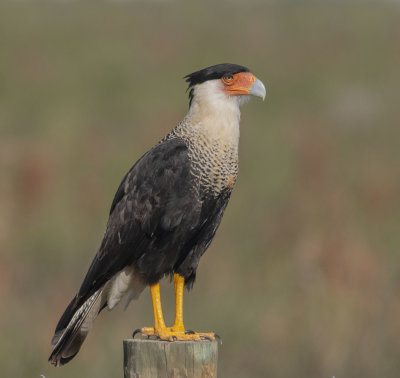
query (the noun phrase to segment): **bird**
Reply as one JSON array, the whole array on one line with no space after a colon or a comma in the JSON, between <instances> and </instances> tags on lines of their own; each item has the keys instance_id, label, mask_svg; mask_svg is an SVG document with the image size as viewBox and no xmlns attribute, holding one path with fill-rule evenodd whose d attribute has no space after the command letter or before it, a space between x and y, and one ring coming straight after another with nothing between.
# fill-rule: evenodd
<instances>
[{"instance_id":1,"label":"bird","mask_svg":"<svg viewBox=\"0 0 400 378\"><path fill-rule=\"evenodd\" d=\"M184 79L188 84L189 109L185 117L165 136L138 160L127 173L120 184L111 205L106 229L98 250L78 291L60 318L51 342L53 347L49 360L54 366L62 366L71 360L79 351L98 314L105 308L111 310L126 296L126 307L132 299L137 299L146 286L150 287L154 316L154 327L143 327L138 331L144 335L166 341L215 339L215 333L186 331L183 322L183 290L192 288L200 259L209 246L219 226L238 176L238 159L240 107L251 95L265 99L266 93L265 85L244 66L230 63L224 63L211 66L186 75ZM173 326L167 327L163 317L159 282L164 276L173 278L175 290L175 317Z\"/></svg>"}]
</instances>

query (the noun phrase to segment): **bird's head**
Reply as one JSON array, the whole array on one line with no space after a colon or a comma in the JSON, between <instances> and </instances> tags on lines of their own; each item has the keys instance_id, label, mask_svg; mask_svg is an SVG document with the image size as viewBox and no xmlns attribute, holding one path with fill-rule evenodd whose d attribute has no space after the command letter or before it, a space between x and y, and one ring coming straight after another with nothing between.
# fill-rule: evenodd
<instances>
[{"instance_id":1,"label":"bird's head","mask_svg":"<svg viewBox=\"0 0 400 378\"><path fill-rule=\"evenodd\" d=\"M252 95L265 99L266 91L264 84L252 74L248 68L235 64L225 63L208 67L185 76L188 85L190 106L195 98L209 99L213 101L233 101L239 105L247 98Z\"/></svg>"}]
</instances>

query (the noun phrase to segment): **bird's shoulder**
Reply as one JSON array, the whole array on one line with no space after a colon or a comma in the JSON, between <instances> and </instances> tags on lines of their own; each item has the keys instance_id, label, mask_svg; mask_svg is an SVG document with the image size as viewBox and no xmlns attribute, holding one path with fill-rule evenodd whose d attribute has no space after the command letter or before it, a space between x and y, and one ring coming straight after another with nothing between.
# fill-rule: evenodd
<instances>
[{"instance_id":1,"label":"bird's shoulder","mask_svg":"<svg viewBox=\"0 0 400 378\"><path fill-rule=\"evenodd\" d=\"M171 138L162 140L141 157L131 168L124 177L117 190L110 208L110 215L113 213L119 203L128 195L133 199L147 194L158 195L167 194L164 192L179 181L183 182L183 179L189 174L190 168L190 164L188 156L188 147L185 141L180 138Z\"/></svg>"}]
</instances>

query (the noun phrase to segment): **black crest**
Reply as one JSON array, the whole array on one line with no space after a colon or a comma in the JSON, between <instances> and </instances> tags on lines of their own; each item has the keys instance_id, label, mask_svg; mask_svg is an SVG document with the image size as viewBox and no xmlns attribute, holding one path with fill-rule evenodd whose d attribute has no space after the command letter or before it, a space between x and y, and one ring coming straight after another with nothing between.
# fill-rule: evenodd
<instances>
[{"instance_id":1,"label":"black crest","mask_svg":"<svg viewBox=\"0 0 400 378\"><path fill-rule=\"evenodd\" d=\"M189 85L188 85L190 104L193 98L193 86L197 85L209 80L213 80L222 78L225 75L229 74L233 75L240 72L250 72L250 70L246 67L235 64L227 63L222 64L214 65L187 75L184 78Z\"/></svg>"}]
</instances>

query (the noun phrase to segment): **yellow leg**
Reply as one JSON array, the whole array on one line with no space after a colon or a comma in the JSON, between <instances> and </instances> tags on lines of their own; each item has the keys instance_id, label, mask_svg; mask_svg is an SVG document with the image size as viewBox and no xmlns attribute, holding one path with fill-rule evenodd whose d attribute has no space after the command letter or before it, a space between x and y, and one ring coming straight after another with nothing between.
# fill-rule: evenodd
<instances>
[{"instance_id":1,"label":"yellow leg","mask_svg":"<svg viewBox=\"0 0 400 378\"><path fill-rule=\"evenodd\" d=\"M174 324L171 330L177 332L184 332L185 328L184 329L183 318L183 296L184 282L184 278L178 274L174 274L175 296L175 319Z\"/></svg>"},{"instance_id":2,"label":"yellow leg","mask_svg":"<svg viewBox=\"0 0 400 378\"><path fill-rule=\"evenodd\" d=\"M170 341L179 340L183 341L194 340L215 339L215 333L199 333L191 332L185 333L183 321L183 300L184 278L178 274L174 274L175 296L175 320L173 326L166 328L164 320L162 310L159 285L158 283L150 287L151 291L155 323L154 328L150 327L145 327L140 330L140 333L150 336L155 336L163 340ZM135 335L139 330L136 330L134 334Z\"/></svg>"},{"instance_id":3,"label":"yellow leg","mask_svg":"<svg viewBox=\"0 0 400 378\"><path fill-rule=\"evenodd\" d=\"M150 288L152 297L153 309L155 321L155 327L156 331L161 330L166 328L163 316L161 303L159 282L156 284L151 286Z\"/></svg>"},{"instance_id":4,"label":"yellow leg","mask_svg":"<svg viewBox=\"0 0 400 378\"><path fill-rule=\"evenodd\" d=\"M140 330L142 334L143 333L147 335L157 335L161 332L165 331L166 328L163 316L161 303L160 290L159 283L158 283L151 286L150 287L152 299L154 318L154 328L150 327L145 327Z\"/></svg>"}]
</instances>

